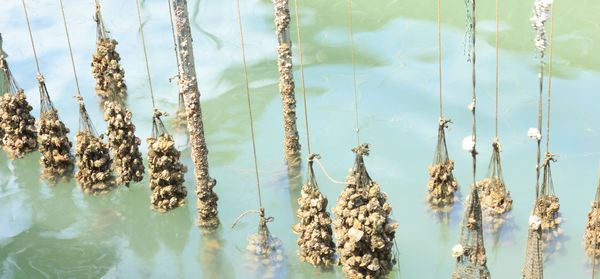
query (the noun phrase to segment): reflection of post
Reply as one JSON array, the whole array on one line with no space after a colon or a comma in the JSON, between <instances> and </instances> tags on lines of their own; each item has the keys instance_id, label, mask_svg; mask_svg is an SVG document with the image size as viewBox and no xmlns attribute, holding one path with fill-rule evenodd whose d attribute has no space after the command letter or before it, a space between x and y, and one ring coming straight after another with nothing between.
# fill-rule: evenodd
<instances>
[{"instance_id":1,"label":"reflection of post","mask_svg":"<svg viewBox=\"0 0 600 279\"><path fill-rule=\"evenodd\" d=\"M217 214L217 195L213 192L213 188L216 184L216 180L209 176L208 161L207 159L208 151L205 140L200 102L200 94L197 82L194 61L191 30L189 22L187 7L187 0L172 0L172 5L174 13L175 29L177 40L180 69L179 90L183 93L187 120L187 128L190 136L191 154L194 165L194 174L196 182L196 193L198 197L197 207L198 213L198 218L197 225L201 227L205 233L211 233L219 224L219 220Z\"/></svg>"},{"instance_id":2,"label":"reflection of post","mask_svg":"<svg viewBox=\"0 0 600 279\"><path fill-rule=\"evenodd\" d=\"M290 20L290 15L288 5L288 0L272 0L275 7L275 20L276 32L278 39L278 48L277 46L279 75L280 76L279 89L281 95L283 110L284 136L284 151L288 166L294 166L300 163L299 155L300 151L299 137L296 125L296 112L295 87L292 69L292 61L291 42L288 27Z\"/></svg>"}]
</instances>

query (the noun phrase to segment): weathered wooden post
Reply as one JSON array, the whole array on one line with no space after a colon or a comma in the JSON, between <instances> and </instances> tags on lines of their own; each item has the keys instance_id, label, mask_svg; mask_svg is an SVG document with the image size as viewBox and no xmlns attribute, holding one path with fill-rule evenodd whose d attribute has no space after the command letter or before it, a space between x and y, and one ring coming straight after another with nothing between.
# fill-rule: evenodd
<instances>
[{"instance_id":1,"label":"weathered wooden post","mask_svg":"<svg viewBox=\"0 0 600 279\"><path fill-rule=\"evenodd\" d=\"M292 62L291 41L288 28L290 21L290 17L288 0L272 0L274 4L276 33L278 38L278 45L277 49L279 74L279 90L281 95L283 111L284 137L284 151L288 167L294 167L300 164L300 151L301 147L299 143L299 137L296 124L296 110L295 87Z\"/></svg>"},{"instance_id":2,"label":"weathered wooden post","mask_svg":"<svg viewBox=\"0 0 600 279\"><path fill-rule=\"evenodd\" d=\"M204 133L200 100L200 94L197 83L194 60L191 30L188 15L187 4L187 0L172 0L172 6L174 14L175 32L177 38L178 56L180 61L179 70L179 90L183 94L187 119L187 129L189 133L191 149L191 155L194 165L194 175L196 182L196 193L198 197L197 206L198 216L197 225L202 228L204 233L211 233L217 228L220 222L217 215L217 195L213 192L213 188L216 184L216 180L209 176L209 169L207 156L208 154Z\"/></svg>"}]
</instances>

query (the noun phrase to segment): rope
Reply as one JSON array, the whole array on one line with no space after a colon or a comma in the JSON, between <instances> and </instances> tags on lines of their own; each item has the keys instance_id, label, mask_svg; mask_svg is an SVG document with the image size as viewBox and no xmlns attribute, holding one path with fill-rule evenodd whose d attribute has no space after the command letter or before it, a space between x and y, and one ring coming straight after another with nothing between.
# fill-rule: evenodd
<instances>
[{"instance_id":1,"label":"rope","mask_svg":"<svg viewBox=\"0 0 600 279\"><path fill-rule=\"evenodd\" d=\"M472 105L473 123L472 128L473 148L472 152L473 162L473 175L474 187L476 184L476 157L477 153L476 148L476 95L476 49L475 45L476 41L476 27L475 0L469 0L472 4L472 28L471 32L472 42L472 47L471 51L472 55L472 84L473 88L472 97Z\"/></svg>"},{"instance_id":2,"label":"rope","mask_svg":"<svg viewBox=\"0 0 600 279\"><path fill-rule=\"evenodd\" d=\"M313 158L314 161L316 161L326 176L330 181L337 184L347 185L350 183L338 181L334 179L330 176L329 175L322 164L321 163L317 158Z\"/></svg>"},{"instance_id":3,"label":"rope","mask_svg":"<svg viewBox=\"0 0 600 279\"><path fill-rule=\"evenodd\" d=\"M298 5L297 0L294 0L295 8L295 12L297 32L298 41L299 57L300 66L301 74L302 89L304 109L305 121L306 134L307 144L307 148L308 154L312 154L311 153L309 134L308 118L307 109L306 96L305 87L305 83L303 67L303 61L300 30L299 21L298 9Z\"/></svg>"},{"instance_id":4,"label":"rope","mask_svg":"<svg viewBox=\"0 0 600 279\"><path fill-rule=\"evenodd\" d=\"M139 6L139 2L140 1L136 0L136 6L138 18L139 26L141 37L144 54L146 69L147 73L147 77L150 89L150 93L152 102L152 105L153 109L156 109L155 103L152 86L149 67L148 59L144 36L142 25L140 10Z\"/></svg>"},{"instance_id":5,"label":"rope","mask_svg":"<svg viewBox=\"0 0 600 279\"><path fill-rule=\"evenodd\" d=\"M499 81L498 75L499 57L499 0L496 0L496 27L495 40L496 38L495 45L496 56L495 75L495 141L499 140L498 139L498 103Z\"/></svg>"},{"instance_id":6,"label":"rope","mask_svg":"<svg viewBox=\"0 0 600 279\"><path fill-rule=\"evenodd\" d=\"M96 7L96 11L98 15L98 17L97 19L99 24L102 37L103 38L107 37L106 36L105 30L102 18L100 6L99 0L95 0Z\"/></svg>"},{"instance_id":7,"label":"rope","mask_svg":"<svg viewBox=\"0 0 600 279\"><path fill-rule=\"evenodd\" d=\"M175 32L173 20L173 16L171 4L172 4L172 0L168 0L169 8L170 23L171 27L173 40L174 46L174 50L176 59L177 67L177 72L178 72L177 76L179 79L180 74L179 72L180 64L177 45ZM168 80L171 81L171 79Z\"/></svg>"},{"instance_id":8,"label":"rope","mask_svg":"<svg viewBox=\"0 0 600 279\"><path fill-rule=\"evenodd\" d=\"M352 9L351 4L352 0L348 0L349 14L349 25L350 29L351 47L352 58L353 72L354 95L355 108L356 128L357 144L360 145L359 132L359 126L358 105L357 92L356 69L355 58L354 41L353 36L352 13Z\"/></svg>"},{"instance_id":9,"label":"rope","mask_svg":"<svg viewBox=\"0 0 600 279\"><path fill-rule=\"evenodd\" d=\"M68 44L68 47L72 64L73 72L74 74L77 91L78 96L81 96L76 69L71 46L70 38L66 21L62 0L59 0L62 16L66 35Z\"/></svg>"},{"instance_id":10,"label":"rope","mask_svg":"<svg viewBox=\"0 0 600 279\"><path fill-rule=\"evenodd\" d=\"M547 111L546 142L546 153L550 152L549 151L550 127L550 110L551 92L551 88L552 66L552 52L553 42L552 44L553 36L553 29L554 9L554 2L551 7L551 14L550 18L551 22L550 27L550 38L549 47L548 78L548 88L547 107Z\"/></svg>"},{"instance_id":11,"label":"rope","mask_svg":"<svg viewBox=\"0 0 600 279\"><path fill-rule=\"evenodd\" d=\"M254 131L253 124L253 120L251 106L248 79L245 52L243 34L241 18L239 0L236 0L237 8L237 13L239 26L241 46L242 58L244 73L246 94L247 96L247 100L250 122L250 127L252 142L256 178L259 207L263 209L262 202L260 184L258 170L257 156L256 149Z\"/></svg>"},{"instance_id":12,"label":"rope","mask_svg":"<svg viewBox=\"0 0 600 279\"><path fill-rule=\"evenodd\" d=\"M442 113L442 68L441 61L442 57L441 44L441 18L440 13L441 11L440 0L438 0L437 3L437 12L438 34L438 59L439 81L439 101L440 115L440 119L442 119L443 118Z\"/></svg>"},{"instance_id":13,"label":"rope","mask_svg":"<svg viewBox=\"0 0 600 279\"><path fill-rule=\"evenodd\" d=\"M25 0L22 0L22 4L24 9L25 16L30 38L31 44L33 50L35 62L38 74L38 76L41 76L38 60L33 38L29 20L28 15L27 9L26 7Z\"/></svg>"}]
</instances>

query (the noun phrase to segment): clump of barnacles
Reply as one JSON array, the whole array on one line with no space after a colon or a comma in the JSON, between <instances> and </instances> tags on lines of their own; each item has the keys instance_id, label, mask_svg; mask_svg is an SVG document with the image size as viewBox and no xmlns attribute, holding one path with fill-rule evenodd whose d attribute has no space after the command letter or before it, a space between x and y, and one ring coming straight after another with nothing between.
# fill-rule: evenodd
<instances>
[{"instance_id":1,"label":"clump of barnacles","mask_svg":"<svg viewBox=\"0 0 600 279\"><path fill-rule=\"evenodd\" d=\"M38 146L37 137L37 132L35 126L35 119L30 113L32 108L27 101L24 90L20 89L16 92L7 92L0 97L0 128L3 132L2 142L4 151L6 151L11 159L23 158L26 154L36 150Z\"/></svg>"},{"instance_id":2,"label":"clump of barnacles","mask_svg":"<svg viewBox=\"0 0 600 279\"><path fill-rule=\"evenodd\" d=\"M76 134L75 156L77 159L77 164L78 170L74 176L84 193L96 195L110 192L114 187L114 178L111 173L111 168L112 160L109 153L108 144L103 142L103 135L97 136L82 100L81 96L76 96L80 107L80 130Z\"/></svg>"},{"instance_id":3,"label":"clump of barnacles","mask_svg":"<svg viewBox=\"0 0 600 279\"><path fill-rule=\"evenodd\" d=\"M315 266L330 267L332 264L335 251L335 246L333 242L331 225L332 221L330 215L327 211L327 206L328 202L327 197L323 195L319 189L314 176L313 165L313 159L321 156L317 154L310 154L308 162L309 181L301 188L301 196L298 200L299 208L296 213L301 222L293 226L293 231L299 235L297 242L299 246L298 254L300 261L305 261Z\"/></svg>"},{"instance_id":4,"label":"clump of barnacles","mask_svg":"<svg viewBox=\"0 0 600 279\"><path fill-rule=\"evenodd\" d=\"M434 163L430 165L428 170L430 176L428 180L426 198L432 211L436 212L445 213L450 212L454 204L458 199L455 194L458 189L458 183L452 172L454 167L454 162L448 156L445 137L445 129L450 122L452 121L441 118L439 121L438 136L438 141L434 158Z\"/></svg>"},{"instance_id":5,"label":"clump of barnacles","mask_svg":"<svg viewBox=\"0 0 600 279\"><path fill-rule=\"evenodd\" d=\"M187 170L186 166L180 163L180 152L175 148L175 144L172 136L167 133L160 119L161 113L155 110L155 115L153 119L153 136L147 139L148 147L148 160L150 180L149 188L153 191L150 199L152 204L151 209L164 213L170 210L184 205L187 194L187 190L183 185L184 179L184 175Z\"/></svg>"},{"instance_id":6,"label":"clump of barnacles","mask_svg":"<svg viewBox=\"0 0 600 279\"><path fill-rule=\"evenodd\" d=\"M584 248L589 257L598 260L600 257L600 201L597 199L591 203L591 210L588 214L588 220L585 227L585 232L583 237L583 241Z\"/></svg>"},{"instance_id":7,"label":"clump of barnacles","mask_svg":"<svg viewBox=\"0 0 600 279\"><path fill-rule=\"evenodd\" d=\"M65 181L71 176L74 168L75 161L74 157L71 153L72 144L67 135L70 131L59 118L57 109L53 106L45 84L44 78L40 75L38 77L40 91L41 107L40 118L35 122L39 127L38 136L39 150L42 156L40 158L40 164L42 168L42 176L49 181L50 185L54 185L59 179Z\"/></svg>"},{"instance_id":8,"label":"clump of barnacles","mask_svg":"<svg viewBox=\"0 0 600 279\"><path fill-rule=\"evenodd\" d=\"M125 184L127 187L132 182L138 182L143 179L144 169L142 156L139 150L139 146L141 142L139 138L135 136L135 125L131 122L132 114L130 110L122 107L119 102L110 102L105 103L104 120L108 122L107 133L109 146L114 160L112 166L117 176L116 181L117 185Z\"/></svg>"},{"instance_id":9,"label":"clump of barnacles","mask_svg":"<svg viewBox=\"0 0 600 279\"><path fill-rule=\"evenodd\" d=\"M110 100L116 100L121 101L125 99L127 95L127 88L124 79L125 72L120 63L120 56L116 49L117 41L107 37L99 37L97 40L97 46L96 53L92 55L92 64L91 62L93 76L96 80L95 92L97 96L99 96L102 104Z\"/></svg>"},{"instance_id":10,"label":"clump of barnacles","mask_svg":"<svg viewBox=\"0 0 600 279\"><path fill-rule=\"evenodd\" d=\"M356 153L356 160L353 168L349 170L346 187L339 198L336 207L332 210L336 216L334 223L334 227L336 239L336 246L339 257L338 263L349 278L379 278L389 273L396 261L392 254L392 250L395 232L399 225L396 221L390 218L392 208L387 201L387 194L381 191L379 185L370 178L364 165L363 156L369 155L369 144L363 144L352 150Z\"/></svg>"}]
</instances>

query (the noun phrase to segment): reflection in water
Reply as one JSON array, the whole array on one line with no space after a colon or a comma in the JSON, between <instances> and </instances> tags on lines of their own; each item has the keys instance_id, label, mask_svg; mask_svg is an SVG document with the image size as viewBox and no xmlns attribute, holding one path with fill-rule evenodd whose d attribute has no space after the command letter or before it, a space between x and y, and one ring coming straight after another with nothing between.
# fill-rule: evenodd
<instances>
[{"instance_id":1,"label":"reflection in water","mask_svg":"<svg viewBox=\"0 0 600 279\"><path fill-rule=\"evenodd\" d=\"M301 196L302 178L301 170L302 168L301 164L297 164L295 165L287 167L288 171L287 172L288 188L290 200L290 204L292 217L295 221L293 222L295 223L297 219L296 211L299 209L298 199Z\"/></svg>"},{"instance_id":2,"label":"reflection in water","mask_svg":"<svg viewBox=\"0 0 600 279\"><path fill-rule=\"evenodd\" d=\"M213 234L201 234L199 253L197 258L198 262L202 269L204 278L224 278L222 279L234 278L234 268L231 264L231 262L225 255L223 248L225 242L222 237L222 227L219 227Z\"/></svg>"},{"instance_id":3,"label":"reflection in water","mask_svg":"<svg viewBox=\"0 0 600 279\"><path fill-rule=\"evenodd\" d=\"M275 236L271 235L266 225L267 220L261 217L258 232L249 236L248 237L248 243L244 257L246 260L245 268L248 274L250 274L249 278L260 278L264 279L277 278L284 278L286 274L287 265L281 240Z\"/></svg>"}]
</instances>

